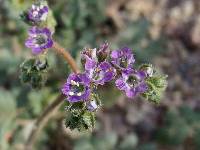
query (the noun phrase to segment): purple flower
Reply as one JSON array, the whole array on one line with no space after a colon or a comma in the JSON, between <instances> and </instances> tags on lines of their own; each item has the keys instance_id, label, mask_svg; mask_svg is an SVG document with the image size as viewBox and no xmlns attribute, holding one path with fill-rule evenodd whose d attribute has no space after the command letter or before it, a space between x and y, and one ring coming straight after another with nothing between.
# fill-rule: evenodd
<instances>
[{"instance_id":1,"label":"purple flower","mask_svg":"<svg viewBox=\"0 0 200 150\"><path fill-rule=\"evenodd\" d=\"M91 90L90 89L90 80L87 76L86 74L79 74L81 73L77 74L74 73L70 74L67 80L67 81L64 85L62 89L62 93L67 96L69 102L73 102L84 101L88 100L88 99L90 95Z\"/></svg>"},{"instance_id":2,"label":"purple flower","mask_svg":"<svg viewBox=\"0 0 200 150\"><path fill-rule=\"evenodd\" d=\"M95 102L97 101L91 100L93 101L88 101L86 105L86 106L89 111L95 111L98 107L97 103Z\"/></svg>"},{"instance_id":3,"label":"purple flower","mask_svg":"<svg viewBox=\"0 0 200 150\"><path fill-rule=\"evenodd\" d=\"M111 60L112 64L119 68L120 69L124 70L125 69L132 68L133 65L135 61L134 56L130 48L126 47L123 48L119 50L116 50L112 51L111 56Z\"/></svg>"},{"instance_id":4,"label":"purple flower","mask_svg":"<svg viewBox=\"0 0 200 150\"><path fill-rule=\"evenodd\" d=\"M91 80L95 83L98 84L102 85L106 82L108 82L112 80L115 76L116 72L114 68L112 67L110 63L103 61L105 62L98 63L88 62L88 64L92 64L93 65L88 65L86 68L86 72Z\"/></svg>"},{"instance_id":5,"label":"purple flower","mask_svg":"<svg viewBox=\"0 0 200 150\"><path fill-rule=\"evenodd\" d=\"M53 44L52 36L50 30L47 28L43 28L31 27L33 28L29 29L29 33L28 31L29 36L25 43L26 47L31 48L34 55L35 54L40 54L44 49L51 48Z\"/></svg>"},{"instance_id":6,"label":"purple flower","mask_svg":"<svg viewBox=\"0 0 200 150\"><path fill-rule=\"evenodd\" d=\"M47 19L48 11L48 7L41 4L39 5L33 4L31 8L30 8L28 12L28 16L27 16L29 21L31 21L31 22L36 24L42 21L45 21Z\"/></svg>"},{"instance_id":7,"label":"purple flower","mask_svg":"<svg viewBox=\"0 0 200 150\"><path fill-rule=\"evenodd\" d=\"M129 70L127 71L122 73L122 77L118 79L117 79L115 83L118 89L125 91L126 95L130 98L134 98L136 96L141 93L144 93L147 89L148 88L146 82L145 84L145 80L144 80L146 76L144 72L142 71Z\"/></svg>"},{"instance_id":8,"label":"purple flower","mask_svg":"<svg viewBox=\"0 0 200 150\"><path fill-rule=\"evenodd\" d=\"M97 49L96 48L94 49L84 49L81 54L82 60L84 60L85 69L88 70L91 68L95 67L98 62L98 59L96 54L98 53L96 53Z\"/></svg>"},{"instance_id":9,"label":"purple flower","mask_svg":"<svg viewBox=\"0 0 200 150\"><path fill-rule=\"evenodd\" d=\"M104 60L106 59L109 52L108 49L108 43L104 43L97 49L98 48L92 49L88 49L88 48L83 50L81 54L82 56L82 60L84 60L85 69L87 74L89 77L94 83L103 85L106 81L107 82L111 81L114 77L116 72L114 68L112 67L110 63L109 63Z\"/></svg>"},{"instance_id":10,"label":"purple flower","mask_svg":"<svg viewBox=\"0 0 200 150\"><path fill-rule=\"evenodd\" d=\"M105 61L105 60L107 57L109 52L108 47L108 43L106 42L102 44L102 46L101 44L99 48L89 49L91 48L86 48L82 51L81 56L82 54L82 60L84 60L85 66L85 68L91 67L92 66L96 64L94 63L101 62Z\"/></svg>"}]
</instances>

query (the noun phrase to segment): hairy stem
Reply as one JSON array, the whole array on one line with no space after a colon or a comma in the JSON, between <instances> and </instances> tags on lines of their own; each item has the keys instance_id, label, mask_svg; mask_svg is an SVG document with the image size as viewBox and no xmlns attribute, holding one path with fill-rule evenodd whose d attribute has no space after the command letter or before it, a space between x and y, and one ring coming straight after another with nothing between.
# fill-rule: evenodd
<instances>
[{"instance_id":1,"label":"hairy stem","mask_svg":"<svg viewBox=\"0 0 200 150\"><path fill-rule=\"evenodd\" d=\"M71 68L73 72L78 73L79 71L79 70L74 59L73 58L69 53L68 51L67 51L57 43L55 41L53 47L57 52L57 53L63 56L66 61L67 61Z\"/></svg>"},{"instance_id":2,"label":"hairy stem","mask_svg":"<svg viewBox=\"0 0 200 150\"><path fill-rule=\"evenodd\" d=\"M33 146L38 134L47 122L52 115L55 110L57 110L59 105L63 100L64 96L63 95L59 95L52 103L48 105L37 119L34 123L34 124L31 131L25 144L25 150L29 150L33 149Z\"/></svg>"},{"instance_id":3,"label":"hairy stem","mask_svg":"<svg viewBox=\"0 0 200 150\"><path fill-rule=\"evenodd\" d=\"M54 101L47 106L41 114L36 120L34 123L33 128L32 128L25 144L25 150L29 150L33 149L33 146L38 134L45 125L54 112L58 109L64 98L64 96L63 95L59 95ZM58 54L62 55L70 66L73 72L77 73L79 72L79 68L77 66L75 61L71 55L70 55L68 51L67 51L58 44L59 43L54 42L53 48L57 51Z\"/></svg>"}]
</instances>

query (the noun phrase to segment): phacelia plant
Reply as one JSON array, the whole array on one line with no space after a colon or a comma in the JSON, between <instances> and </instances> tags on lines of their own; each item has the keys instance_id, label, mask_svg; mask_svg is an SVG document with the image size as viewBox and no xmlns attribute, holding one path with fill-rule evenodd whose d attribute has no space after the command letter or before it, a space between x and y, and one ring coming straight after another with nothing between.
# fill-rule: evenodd
<instances>
[{"instance_id":1,"label":"phacelia plant","mask_svg":"<svg viewBox=\"0 0 200 150\"><path fill-rule=\"evenodd\" d=\"M71 129L78 129L79 131L93 129L95 125L95 113L102 107L98 92L98 88L111 81L115 87L121 91L131 100L138 96L140 96L149 101L158 104L167 85L166 75L162 75L150 64L143 64L139 67L135 66L136 59L132 49L128 47L120 48L116 50L111 50L107 42L104 43L97 48L84 48L81 53L81 61L84 69L81 73L74 60L68 52L53 40L53 35L54 31L52 28L54 22L48 6L45 1L38 1L31 6L28 10L24 11L21 17L27 24L31 26L28 32L28 37L25 43L25 47L32 49L32 53L34 54L33 58L26 60L21 64L21 80L25 83L30 83L33 88L41 88L44 84L46 80L45 75L48 71L48 58L46 57L47 49L51 48L54 49L63 56L70 66L73 72L67 77L66 81L61 88L62 100L58 99L48 107L46 109L36 123L38 127L45 116L63 100L65 100L67 112L69 112L65 122L67 127ZM29 142L33 136L36 129L34 129L29 138Z\"/></svg>"}]
</instances>

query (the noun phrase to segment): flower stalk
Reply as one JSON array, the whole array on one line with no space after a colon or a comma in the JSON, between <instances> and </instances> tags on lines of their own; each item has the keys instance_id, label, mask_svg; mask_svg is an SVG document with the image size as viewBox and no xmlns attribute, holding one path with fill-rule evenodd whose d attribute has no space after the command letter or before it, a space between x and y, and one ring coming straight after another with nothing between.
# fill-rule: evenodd
<instances>
[{"instance_id":1,"label":"flower stalk","mask_svg":"<svg viewBox=\"0 0 200 150\"><path fill-rule=\"evenodd\" d=\"M59 107L61 103L62 103L65 96L61 94L52 102L52 103L48 105L37 119L34 123L33 128L31 130L26 142L25 146L25 150L31 150L33 147L35 141L38 135L41 130L45 125L49 119L52 115ZM67 51L57 43L54 40L54 44L53 47L56 51L59 54L64 57L67 62L70 66L73 72L76 73L80 72L78 67L77 66L75 61L68 51Z\"/></svg>"},{"instance_id":2,"label":"flower stalk","mask_svg":"<svg viewBox=\"0 0 200 150\"><path fill-rule=\"evenodd\" d=\"M25 148L23 149L28 150L32 150L33 148L34 143L37 138L38 135L41 130L45 125L49 119L55 112L59 107L61 103L62 102L63 102L64 95L63 97L63 95L59 95L52 103L48 105L37 119L34 123L34 124L32 128L25 144Z\"/></svg>"},{"instance_id":3,"label":"flower stalk","mask_svg":"<svg viewBox=\"0 0 200 150\"><path fill-rule=\"evenodd\" d=\"M69 52L65 50L65 49L56 42L54 41L53 47L56 51L57 53L64 57L64 58L70 66L72 70L74 73L78 73L79 71L79 70L74 59L73 58L69 53Z\"/></svg>"}]
</instances>

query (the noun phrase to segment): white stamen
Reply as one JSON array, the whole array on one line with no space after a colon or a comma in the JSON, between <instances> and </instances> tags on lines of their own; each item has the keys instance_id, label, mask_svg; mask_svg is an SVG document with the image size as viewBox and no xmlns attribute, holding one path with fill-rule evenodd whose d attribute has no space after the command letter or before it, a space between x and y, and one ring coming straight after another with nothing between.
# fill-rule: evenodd
<instances>
[{"instance_id":1,"label":"white stamen","mask_svg":"<svg viewBox=\"0 0 200 150\"><path fill-rule=\"evenodd\" d=\"M152 67L148 67L147 70L147 74L151 77L153 75L153 71Z\"/></svg>"},{"instance_id":2,"label":"white stamen","mask_svg":"<svg viewBox=\"0 0 200 150\"><path fill-rule=\"evenodd\" d=\"M79 88L79 83L77 82L76 83L76 84Z\"/></svg>"},{"instance_id":3,"label":"white stamen","mask_svg":"<svg viewBox=\"0 0 200 150\"><path fill-rule=\"evenodd\" d=\"M71 84L74 85L76 85L76 82L73 80L71 80Z\"/></svg>"},{"instance_id":4,"label":"white stamen","mask_svg":"<svg viewBox=\"0 0 200 150\"><path fill-rule=\"evenodd\" d=\"M35 9L37 7L34 5L32 5L32 9Z\"/></svg>"},{"instance_id":5,"label":"white stamen","mask_svg":"<svg viewBox=\"0 0 200 150\"><path fill-rule=\"evenodd\" d=\"M93 50L92 48L92 52L91 55L93 59L96 59L97 58L97 54L96 56L97 49L95 48Z\"/></svg>"},{"instance_id":6,"label":"white stamen","mask_svg":"<svg viewBox=\"0 0 200 150\"><path fill-rule=\"evenodd\" d=\"M82 94L80 91L78 94L77 92L77 96L81 96Z\"/></svg>"},{"instance_id":7,"label":"white stamen","mask_svg":"<svg viewBox=\"0 0 200 150\"><path fill-rule=\"evenodd\" d=\"M39 47L40 45L39 44L35 44L35 47Z\"/></svg>"},{"instance_id":8,"label":"white stamen","mask_svg":"<svg viewBox=\"0 0 200 150\"><path fill-rule=\"evenodd\" d=\"M74 85L75 85L79 87L79 83L74 81L75 80L71 80L71 84Z\"/></svg>"},{"instance_id":9,"label":"white stamen","mask_svg":"<svg viewBox=\"0 0 200 150\"><path fill-rule=\"evenodd\" d=\"M38 11L34 11L33 14L34 17L38 15Z\"/></svg>"},{"instance_id":10,"label":"white stamen","mask_svg":"<svg viewBox=\"0 0 200 150\"><path fill-rule=\"evenodd\" d=\"M33 34L32 37L36 38L38 36L35 34Z\"/></svg>"},{"instance_id":11,"label":"white stamen","mask_svg":"<svg viewBox=\"0 0 200 150\"><path fill-rule=\"evenodd\" d=\"M72 96L74 95L74 92L69 92L69 95Z\"/></svg>"}]
</instances>

